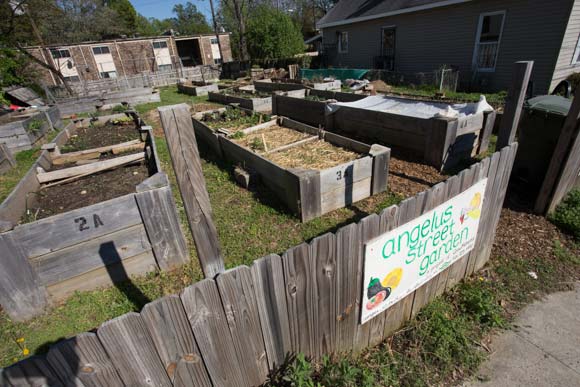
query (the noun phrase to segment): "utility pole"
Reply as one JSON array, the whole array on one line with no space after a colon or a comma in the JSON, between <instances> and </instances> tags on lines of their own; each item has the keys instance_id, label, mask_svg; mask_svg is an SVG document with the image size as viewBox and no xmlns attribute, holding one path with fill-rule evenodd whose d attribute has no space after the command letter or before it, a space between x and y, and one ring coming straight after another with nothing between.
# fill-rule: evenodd
<instances>
[{"instance_id":1,"label":"utility pole","mask_svg":"<svg viewBox=\"0 0 580 387\"><path fill-rule=\"evenodd\" d=\"M222 49L220 37L218 29L213 2L213 0L209 0L213 23L214 31L216 35L218 43L218 47L222 63L224 62L224 58Z\"/></svg>"}]
</instances>

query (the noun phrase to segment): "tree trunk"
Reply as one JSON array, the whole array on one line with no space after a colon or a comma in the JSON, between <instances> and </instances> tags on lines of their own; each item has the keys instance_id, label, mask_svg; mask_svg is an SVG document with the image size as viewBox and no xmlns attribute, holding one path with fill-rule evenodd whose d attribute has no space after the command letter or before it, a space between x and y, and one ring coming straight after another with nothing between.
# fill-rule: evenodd
<instances>
[{"instance_id":1,"label":"tree trunk","mask_svg":"<svg viewBox=\"0 0 580 387\"><path fill-rule=\"evenodd\" d=\"M242 0L232 0L234 4L234 8L236 16L238 23L239 35L239 46L240 58L242 61L250 59L249 58L248 52L247 48L246 33L245 19L242 8Z\"/></svg>"},{"instance_id":2,"label":"tree trunk","mask_svg":"<svg viewBox=\"0 0 580 387\"><path fill-rule=\"evenodd\" d=\"M51 73L59 78L65 87L68 93L72 95L73 91L68 82L61 72L61 71L57 69L53 66L47 63L46 63L30 53L25 48L18 44L17 49L34 62L43 67L49 70ZM39 50L44 50L41 46Z\"/></svg>"}]
</instances>

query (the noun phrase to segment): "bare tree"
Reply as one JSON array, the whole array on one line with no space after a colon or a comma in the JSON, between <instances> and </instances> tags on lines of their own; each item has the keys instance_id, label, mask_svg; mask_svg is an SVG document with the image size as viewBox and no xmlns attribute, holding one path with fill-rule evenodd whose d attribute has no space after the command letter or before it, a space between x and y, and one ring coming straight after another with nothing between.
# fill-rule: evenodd
<instances>
[{"instance_id":1,"label":"bare tree","mask_svg":"<svg viewBox=\"0 0 580 387\"><path fill-rule=\"evenodd\" d=\"M218 28L213 1L214 0L209 0L212 17L213 26L216 36L218 44L218 47L220 55L223 64L224 58L221 43L220 36Z\"/></svg>"}]
</instances>

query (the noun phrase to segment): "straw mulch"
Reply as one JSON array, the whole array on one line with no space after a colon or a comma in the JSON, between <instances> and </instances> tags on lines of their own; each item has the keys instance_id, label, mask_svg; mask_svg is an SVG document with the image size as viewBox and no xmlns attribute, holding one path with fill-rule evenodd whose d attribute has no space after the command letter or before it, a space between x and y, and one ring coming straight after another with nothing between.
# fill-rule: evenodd
<instances>
[{"instance_id":1,"label":"straw mulch","mask_svg":"<svg viewBox=\"0 0 580 387\"><path fill-rule=\"evenodd\" d=\"M316 140L290 149L265 155L271 161L285 168L296 168L322 170L340 165L357 159L361 155L341 147L336 146L322 140Z\"/></svg>"},{"instance_id":2,"label":"straw mulch","mask_svg":"<svg viewBox=\"0 0 580 387\"><path fill-rule=\"evenodd\" d=\"M246 135L240 138L231 139L240 145L251 149L259 154L266 152L266 148L269 151L285 145L290 144L308 137L312 135L291 129L275 125Z\"/></svg>"}]
</instances>

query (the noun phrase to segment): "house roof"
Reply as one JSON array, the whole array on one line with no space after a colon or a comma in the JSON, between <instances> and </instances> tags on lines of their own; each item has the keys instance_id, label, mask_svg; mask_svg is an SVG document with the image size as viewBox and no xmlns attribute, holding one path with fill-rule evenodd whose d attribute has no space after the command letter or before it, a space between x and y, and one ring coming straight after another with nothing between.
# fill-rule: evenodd
<instances>
[{"instance_id":1,"label":"house roof","mask_svg":"<svg viewBox=\"0 0 580 387\"><path fill-rule=\"evenodd\" d=\"M400 14L413 12L472 1L473 0L341 0L321 19L317 23L317 28L322 28L354 23Z\"/></svg>"}]
</instances>

